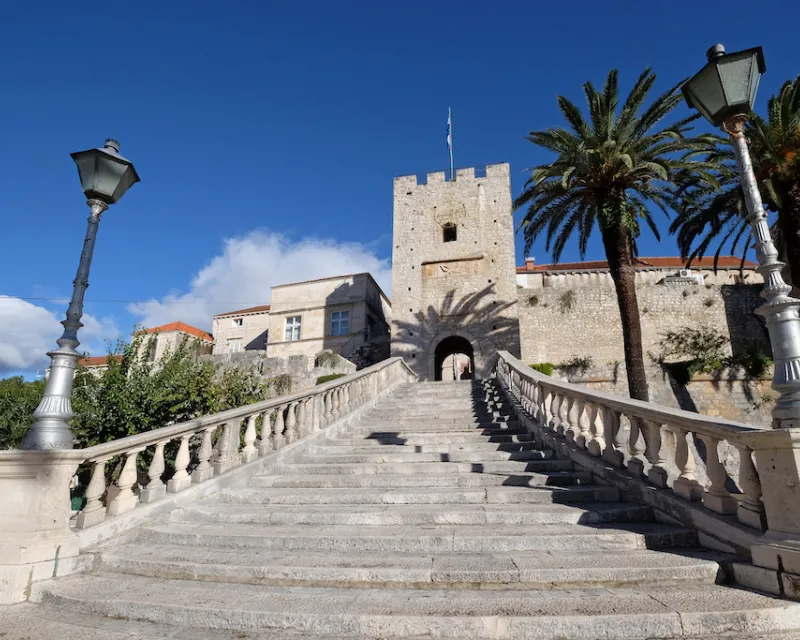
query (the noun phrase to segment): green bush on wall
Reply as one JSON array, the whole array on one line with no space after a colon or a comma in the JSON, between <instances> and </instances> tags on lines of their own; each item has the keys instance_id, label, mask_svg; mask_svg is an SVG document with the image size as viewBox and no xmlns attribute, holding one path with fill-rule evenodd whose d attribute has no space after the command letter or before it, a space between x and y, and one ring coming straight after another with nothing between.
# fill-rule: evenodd
<instances>
[{"instance_id":1,"label":"green bush on wall","mask_svg":"<svg viewBox=\"0 0 800 640\"><path fill-rule=\"evenodd\" d=\"M342 377L347 374L340 373L336 374L331 374L325 375L318 377L316 383L317 385L325 383L336 379Z\"/></svg>"},{"instance_id":2,"label":"green bush on wall","mask_svg":"<svg viewBox=\"0 0 800 640\"><path fill-rule=\"evenodd\" d=\"M552 375L555 365L546 361L545 363L536 363L528 365L535 370L548 376Z\"/></svg>"}]
</instances>

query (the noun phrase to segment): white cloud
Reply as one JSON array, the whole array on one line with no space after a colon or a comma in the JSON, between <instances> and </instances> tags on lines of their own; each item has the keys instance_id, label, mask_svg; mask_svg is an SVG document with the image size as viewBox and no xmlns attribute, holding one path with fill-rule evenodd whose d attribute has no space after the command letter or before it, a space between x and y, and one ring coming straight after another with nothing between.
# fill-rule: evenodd
<instances>
[{"instance_id":1,"label":"white cloud","mask_svg":"<svg viewBox=\"0 0 800 640\"><path fill-rule=\"evenodd\" d=\"M270 303L271 286L327 277L369 271L386 293L390 296L391 268L388 260L380 260L368 246L357 243L343 243L331 240L308 237L294 243L282 234L263 231L254 231L244 236L226 239L221 254L213 258L193 279L187 293L171 294L161 299L132 304L128 308L129 312L138 317L144 326L155 326L179 320L210 331L212 315L251 306Z\"/></svg>"},{"instance_id":2,"label":"white cloud","mask_svg":"<svg viewBox=\"0 0 800 640\"><path fill-rule=\"evenodd\" d=\"M0 298L0 374L15 371L42 371L50 364L46 352L56 348L56 341L63 331L60 321L63 317L63 310L59 316L47 309L18 298ZM114 339L119 333L113 321L107 318L97 319L89 315L84 315L82 319L84 326L79 333L79 338L82 344L77 349L81 352L87 351L94 354L101 354L105 352L104 340Z\"/></svg>"}]
</instances>

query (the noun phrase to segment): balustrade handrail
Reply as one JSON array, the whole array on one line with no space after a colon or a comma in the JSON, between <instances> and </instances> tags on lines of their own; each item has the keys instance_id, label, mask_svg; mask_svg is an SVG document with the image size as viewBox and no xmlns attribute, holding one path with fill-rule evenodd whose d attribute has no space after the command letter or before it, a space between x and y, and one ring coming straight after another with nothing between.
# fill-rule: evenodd
<instances>
[{"instance_id":1,"label":"balustrade handrail","mask_svg":"<svg viewBox=\"0 0 800 640\"><path fill-rule=\"evenodd\" d=\"M318 395L340 386L351 383L370 374L390 366L399 360L404 368L413 373L406 363L399 357L394 357L356 372L293 394L281 396L208 415L100 444L80 449L72 450L76 457L82 457L84 461L126 452L135 447L152 445L166 439L172 439L185 433L199 431L204 428L246 417L250 415Z\"/></svg>"},{"instance_id":2,"label":"balustrade handrail","mask_svg":"<svg viewBox=\"0 0 800 640\"><path fill-rule=\"evenodd\" d=\"M705 507L721 515L735 515L739 523L764 531L766 524L761 482L753 458L753 448L770 430L588 389L584 386L561 381L536 371L505 351L500 351L496 365L497 378L501 386L514 402L515 410L531 427L536 437L546 446L557 449L564 443L591 457L601 458L613 467L625 469L630 474L690 502L701 501ZM704 453L697 447L701 441L704 446Z\"/></svg>"},{"instance_id":3,"label":"balustrade handrail","mask_svg":"<svg viewBox=\"0 0 800 640\"><path fill-rule=\"evenodd\" d=\"M769 431L768 429L709 416L677 408L667 407L597 390L592 390L582 385L563 381L537 371L506 351L499 351L498 356L511 368L521 375L550 389L561 391L584 400L599 402L607 407L623 413L654 422L669 423L697 432L727 440L739 440L737 436L762 431Z\"/></svg>"}]
</instances>

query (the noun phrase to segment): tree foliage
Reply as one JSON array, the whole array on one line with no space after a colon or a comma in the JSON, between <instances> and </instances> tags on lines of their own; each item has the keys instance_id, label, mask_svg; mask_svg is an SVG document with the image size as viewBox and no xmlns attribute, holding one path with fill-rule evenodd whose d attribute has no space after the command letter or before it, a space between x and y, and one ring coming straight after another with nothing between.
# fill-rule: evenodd
<instances>
[{"instance_id":1,"label":"tree foliage","mask_svg":"<svg viewBox=\"0 0 800 640\"><path fill-rule=\"evenodd\" d=\"M772 96L768 103L766 120L754 112L745 126L755 176L766 211L777 214L777 223L772 226L773 236L789 264L794 282L800 282L800 152L800 77L785 83L777 94ZM717 148L708 160L717 164L717 184L686 177L676 195L679 214L670 227L670 232L676 234L680 253L690 261L703 256L715 242L714 265L723 250L736 254L740 252L743 262L752 242L745 203L734 153L726 138L716 137Z\"/></svg>"},{"instance_id":2,"label":"tree foliage","mask_svg":"<svg viewBox=\"0 0 800 640\"><path fill-rule=\"evenodd\" d=\"M714 166L702 157L715 145L715 136L689 136L696 114L665 126L659 124L683 100L677 84L646 106L647 98L657 76L645 68L621 107L616 69L609 73L601 91L588 82L583 87L588 109L588 120L574 103L560 95L557 102L569 128L555 128L529 132L528 141L557 155L552 162L534 167L521 195L515 200L515 208L525 208L526 212L519 226L525 232L526 252L537 237L544 236L554 261L558 261L569 240L576 236L580 254L583 259L592 232L599 230L617 293L621 316L630 394L634 398L648 400L641 341L641 329L634 281L638 239L643 225L661 238L649 205L668 213L673 203L676 179L690 177L699 181L715 181Z\"/></svg>"},{"instance_id":3,"label":"tree foliage","mask_svg":"<svg viewBox=\"0 0 800 640\"><path fill-rule=\"evenodd\" d=\"M266 399L275 393L255 372L232 368L217 373L213 364L199 361L190 342L185 340L155 363L144 356L148 351L141 336L136 336L131 343L118 342L110 350L110 357L107 370L100 371L79 367L74 380L72 402L74 416L70 425L76 439L76 447L86 447L140 433L197 417ZM19 377L0 381L0 447L11 448L18 446L25 432L33 421L33 412L40 401L45 381L25 382Z\"/></svg>"}]
</instances>

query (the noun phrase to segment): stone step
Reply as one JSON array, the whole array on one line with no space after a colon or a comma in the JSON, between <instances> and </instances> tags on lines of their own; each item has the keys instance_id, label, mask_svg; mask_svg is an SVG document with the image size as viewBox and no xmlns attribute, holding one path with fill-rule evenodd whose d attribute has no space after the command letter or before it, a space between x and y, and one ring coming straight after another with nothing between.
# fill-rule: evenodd
<instances>
[{"instance_id":1,"label":"stone step","mask_svg":"<svg viewBox=\"0 0 800 640\"><path fill-rule=\"evenodd\" d=\"M596 551L635 549L656 549L694 546L697 540L694 531L679 527L654 523L638 523L626 525L503 525L430 525L425 527L405 526L351 526L329 525L319 527L287 525L186 523L175 522L141 527L138 542L144 544L174 544L243 549L328 551L358 554L364 552L419 553L509 553L525 551Z\"/></svg>"},{"instance_id":2,"label":"stone step","mask_svg":"<svg viewBox=\"0 0 800 640\"><path fill-rule=\"evenodd\" d=\"M567 591L447 590L304 589L258 585L226 584L224 588L199 581L165 579L108 573L78 575L34 585L32 599L80 613L208 629L243 630L288 630L305 633L340 634L364 639L422 637L473 639L485 638L522 640L583 639L625 640L649 638L714 638L736 634L751 638L756 633L800 631L800 605L761 595L713 585Z\"/></svg>"},{"instance_id":3,"label":"stone step","mask_svg":"<svg viewBox=\"0 0 800 640\"><path fill-rule=\"evenodd\" d=\"M412 448L405 451L355 452L349 451L329 452L324 454L314 451L302 454L294 458L293 462L308 463L393 463L410 462L414 463L433 462L447 462L458 463L471 462L520 461L548 460L554 457L554 451L529 450L510 452L493 450L438 452L417 452Z\"/></svg>"},{"instance_id":4,"label":"stone step","mask_svg":"<svg viewBox=\"0 0 800 640\"><path fill-rule=\"evenodd\" d=\"M485 425L460 423L452 425L408 423L393 425L365 425L364 427L346 432L349 438L379 439L424 436L477 436L487 440L492 437L499 436L528 435L528 432L518 423L490 423Z\"/></svg>"},{"instance_id":5,"label":"stone step","mask_svg":"<svg viewBox=\"0 0 800 640\"><path fill-rule=\"evenodd\" d=\"M577 485L561 487L487 487L463 488L451 487L437 488L415 487L404 489L396 488L386 489L366 487L324 489L320 488L258 488L221 491L217 498L221 503L236 504L276 504L299 505L364 504L372 505L395 504L586 504L598 502L615 502L619 500L619 492L616 487L601 485Z\"/></svg>"},{"instance_id":6,"label":"stone step","mask_svg":"<svg viewBox=\"0 0 800 640\"><path fill-rule=\"evenodd\" d=\"M517 422L516 417L505 413L493 412L483 412L477 413L470 411L438 411L434 409L417 412L410 412L399 408L392 410L383 409L370 411L364 414L362 424L400 423L404 424L413 423L445 424L462 423L470 423L481 424L491 422L499 423L506 422Z\"/></svg>"},{"instance_id":7,"label":"stone step","mask_svg":"<svg viewBox=\"0 0 800 640\"><path fill-rule=\"evenodd\" d=\"M213 503L208 505L184 507L174 518L182 522L209 523L295 525L324 526L330 525L391 527L396 526L456 525L507 525L594 524L620 522L641 522L654 520L652 509L646 506L627 503L600 503L592 505L571 506L548 503L474 505L466 504L450 504L445 510L439 505L309 505L302 506Z\"/></svg>"},{"instance_id":8,"label":"stone step","mask_svg":"<svg viewBox=\"0 0 800 640\"><path fill-rule=\"evenodd\" d=\"M533 435L520 429L517 434L512 434L507 430L494 435L483 436L478 433L402 433L376 434L366 433L358 438L356 432L350 432L340 437L331 437L324 441L325 444L336 445L366 445L383 446L387 444L424 445L451 444L464 443L468 444L487 443L530 443L533 439Z\"/></svg>"},{"instance_id":9,"label":"stone step","mask_svg":"<svg viewBox=\"0 0 800 640\"><path fill-rule=\"evenodd\" d=\"M372 475L366 474L333 474L325 473L313 474L261 475L252 477L249 482L250 487L310 487L326 488L347 487L378 487L382 488L405 487L493 487L500 486L523 487L537 487L579 485L592 485L592 479L589 471L567 471L540 473L488 474L392 474L388 473Z\"/></svg>"},{"instance_id":10,"label":"stone step","mask_svg":"<svg viewBox=\"0 0 800 640\"><path fill-rule=\"evenodd\" d=\"M386 453L404 453L411 452L420 454L463 453L471 453L492 454L500 452L511 453L530 451L539 451L533 441L521 442L496 443L488 442L416 444L406 444L400 441L395 443L370 440L350 441L340 443L329 441L320 445L310 444L307 449L308 455L326 455ZM548 458L552 457L552 451L545 451Z\"/></svg>"},{"instance_id":11,"label":"stone step","mask_svg":"<svg viewBox=\"0 0 800 640\"><path fill-rule=\"evenodd\" d=\"M355 640L354 636L336 635L319 635L284 629L273 631L266 630L254 631L216 629L204 629L193 627L183 629L170 625L138 620L115 618L43 604L24 603L10 607L0 608L0 627L3 640L163 640L167 638L174 640ZM405 637L397 640L428 640L430 639Z\"/></svg>"},{"instance_id":12,"label":"stone step","mask_svg":"<svg viewBox=\"0 0 800 640\"><path fill-rule=\"evenodd\" d=\"M570 460L534 460L532 461L502 461L481 463L457 462L422 462L418 463L408 462L384 463L340 463L332 462L300 463L292 462L276 464L275 473L308 474L390 474L394 475L465 474L477 473L496 474L510 474L526 472L567 471L574 469Z\"/></svg>"},{"instance_id":13,"label":"stone step","mask_svg":"<svg viewBox=\"0 0 800 640\"><path fill-rule=\"evenodd\" d=\"M521 557L499 554L488 555L464 554L419 555L363 554L352 556L327 552L295 552L228 549L170 545L143 545L134 543L94 553L98 570L161 578L201 580L210 582L315 587L368 588L372 586L399 588L432 589L502 587L506 589L556 589L713 584L725 578L718 561L727 557L707 552L661 553L648 550L603 553L559 553L533 552Z\"/></svg>"}]
</instances>

